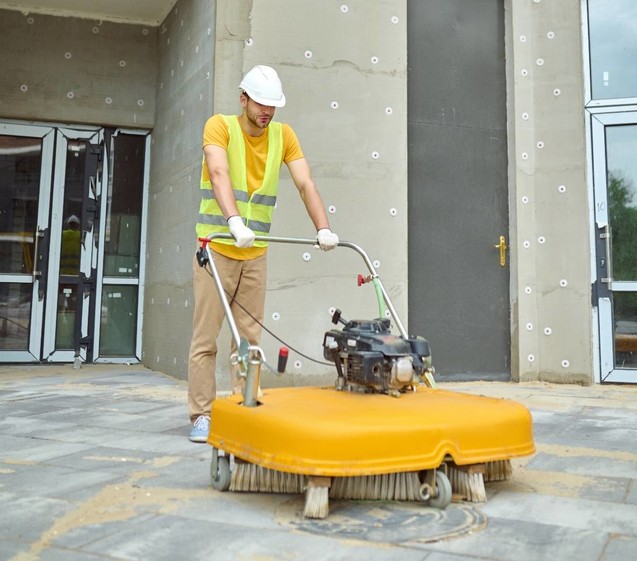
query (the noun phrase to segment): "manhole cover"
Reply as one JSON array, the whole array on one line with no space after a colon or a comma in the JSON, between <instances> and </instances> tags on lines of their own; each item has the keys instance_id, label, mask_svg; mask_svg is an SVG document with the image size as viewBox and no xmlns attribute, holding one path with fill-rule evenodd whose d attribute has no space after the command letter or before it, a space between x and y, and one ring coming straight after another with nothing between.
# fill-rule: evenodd
<instances>
[{"instance_id":1,"label":"manhole cover","mask_svg":"<svg viewBox=\"0 0 637 561\"><path fill-rule=\"evenodd\" d=\"M411 502L343 501L331 500L329 517L321 520L303 518L303 498L295 498L281 505L277 512L277 519L279 523L293 527L298 530L315 534L368 541L379 543L432 542L458 536L483 529L487 526L487 517L472 506L464 504L451 504L444 510L427 507L419 503Z\"/></svg>"}]
</instances>

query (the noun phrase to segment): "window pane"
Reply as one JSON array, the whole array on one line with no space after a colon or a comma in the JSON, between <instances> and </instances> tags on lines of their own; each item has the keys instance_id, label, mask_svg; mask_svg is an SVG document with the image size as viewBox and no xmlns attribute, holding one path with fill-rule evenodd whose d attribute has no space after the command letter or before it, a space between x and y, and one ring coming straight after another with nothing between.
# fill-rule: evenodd
<instances>
[{"instance_id":1,"label":"window pane","mask_svg":"<svg viewBox=\"0 0 637 561\"><path fill-rule=\"evenodd\" d=\"M109 286L105 285L103 289L101 314L100 357L136 357L137 306L138 286Z\"/></svg>"},{"instance_id":2,"label":"window pane","mask_svg":"<svg viewBox=\"0 0 637 561\"><path fill-rule=\"evenodd\" d=\"M139 254L141 231L141 219L143 196L146 136L119 134L112 139L111 177L109 183L109 193L107 213L107 230L104 261L104 276L139 277Z\"/></svg>"},{"instance_id":3,"label":"window pane","mask_svg":"<svg viewBox=\"0 0 637 561\"><path fill-rule=\"evenodd\" d=\"M635 65L637 58L637 35L633 26L637 20L637 3L633 0L588 0L591 67L591 86L593 99L608 99L637 97L637 73Z\"/></svg>"},{"instance_id":4,"label":"window pane","mask_svg":"<svg viewBox=\"0 0 637 561\"><path fill-rule=\"evenodd\" d=\"M31 314L32 284L2 283L0 287L0 350L28 350L29 346L30 320Z\"/></svg>"},{"instance_id":5,"label":"window pane","mask_svg":"<svg viewBox=\"0 0 637 561\"><path fill-rule=\"evenodd\" d=\"M40 184L42 141L38 138L32 138L0 135L0 273L32 273L33 263L33 250L34 234L37 223L38 201Z\"/></svg>"},{"instance_id":6,"label":"window pane","mask_svg":"<svg viewBox=\"0 0 637 561\"><path fill-rule=\"evenodd\" d=\"M617 368L635 368L637 365L637 293L623 292L614 292L613 297L615 332L615 362Z\"/></svg>"},{"instance_id":7,"label":"window pane","mask_svg":"<svg viewBox=\"0 0 637 561\"><path fill-rule=\"evenodd\" d=\"M60 284L58 291L58 303L56 327L55 342L56 350L74 350L74 331L76 318L77 300L77 285L66 285Z\"/></svg>"},{"instance_id":8,"label":"window pane","mask_svg":"<svg viewBox=\"0 0 637 561\"><path fill-rule=\"evenodd\" d=\"M612 274L613 280L622 281L637 280L637 200L636 196L637 174L637 161L635 157L637 153L637 125L623 125L606 127L608 183L609 216L612 235Z\"/></svg>"},{"instance_id":9,"label":"window pane","mask_svg":"<svg viewBox=\"0 0 637 561\"><path fill-rule=\"evenodd\" d=\"M81 222L83 215L84 187L86 170L87 152L89 143L84 140L69 140L67 147L64 186L64 203L63 214L64 220L60 251L60 274L78 277L80 264L80 250L82 237L81 232ZM86 223L83 228L88 231L92 229L92 224Z\"/></svg>"}]
</instances>

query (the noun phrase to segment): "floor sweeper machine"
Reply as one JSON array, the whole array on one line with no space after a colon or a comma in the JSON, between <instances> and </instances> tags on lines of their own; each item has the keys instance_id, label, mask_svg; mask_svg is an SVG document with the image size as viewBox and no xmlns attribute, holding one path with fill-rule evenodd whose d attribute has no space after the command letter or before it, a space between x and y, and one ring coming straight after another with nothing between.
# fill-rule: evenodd
<instances>
[{"instance_id":1,"label":"floor sweeper machine","mask_svg":"<svg viewBox=\"0 0 637 561\"><path fill-rule=\"evenodd\" d=\"M260 390L261 368L268 367L263 350L240 337L208 243L217 238L230 238L226 233L200 239L199 264L209 268L226 313L228 325L238 350L229 359L244 381L244 392L213 401L208 442L212 447L211 479L214 490L305 494L304 518L325 518L329 512L329 499L421 501L428 506L443 509L453 500L486 502L485 482L510 478L512 458L532 454L535 450L530 412L521 404L508 400L477 396L441 389L435 383L430 348L425 338L408 335L367 252L352 242L340 241L338 249L349 248L361 255L369 274L358 276L358 284L370 283L375 287L380 317L370 320L346 320L337 309L331 318L336 327L323 335L323 357L336 367L335 383L322 387L288 387ZM316 245L316 240L299 238L256 237L271 243ZM285 354L280 354L276 371L285 370Z\"/></svg>"}]
</instances>

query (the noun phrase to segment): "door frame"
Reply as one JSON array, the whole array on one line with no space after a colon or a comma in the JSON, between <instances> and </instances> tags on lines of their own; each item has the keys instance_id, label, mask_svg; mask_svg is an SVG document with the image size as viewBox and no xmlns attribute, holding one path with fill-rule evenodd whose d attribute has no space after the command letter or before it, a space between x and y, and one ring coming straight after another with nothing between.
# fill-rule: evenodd
<instances>
[{"instance_id":1,"label":"door frame","mask_svg":"<svg viewBox=\"0 0 637 561\"><path fill-rule=\"evenodd\" d=\"M104 179L109 177L109 167L111 163L112 150L111 139L121 134L145 136L145 163L143 184L142 207L140 226L141 232L139 254L140 252L139 273L137 278L104 276L104 263L106 236L107 212L107 204L105 200L101 206L99 224L100 224L95 296L96 308L101 305L104 286L112 285L129 286L137 286L137 313L136 322L137 328L134 356L110 357L100 357L100 334L101 330L100 313L95 313L93 353L93 362L98 363L125 364L141 362L142 354L142 336L145 282L145 260L147 240L146 236L149 198L150 171L151 131L132 129L118 128L106 135L104 159L103 163ZM107 178L102 184L107 185Z\"/></svg>"},{"instance_id":2,"label":"door frame","mask_svg":"<svg viewBox=\"0 0 637 561\"><path fill-rule=\"evenodd\" d=\"M606 135L605 131L607 126L637 125L637 105L621 105L623 106L587 108L587 116L586 123L590 149L589 166L590 189L593 202L591 210L591 265L593 305L593 322L595 334L594 346L598 359L595 363L595 378L598 383L637 383L637 369L620 369L615 367L615 336L612 297L614 292L637 292L637 282L623 281L614 281L612 277L612 259L610 240L607 187Z\"/></svg>"},{"instance_id":3,"label":"door frame","mask_svg":"<svg viewBox=\"0 0 637 561\"><path fill-rule=\"evenodd\" d=\"M34 257L43 264L39 270L34 263L34 274L0 274L0 282L32 284L28 351L0 350L0 363L81 362L121 363L126 364L141 362L145 277L146 231L149 199L151 132L147 130L85 125L66 125L55 123L41 123L3 119L0 122L0 134L38 138L43 138L37 221L37 240L47 245L38 249L38 253L47 259ZM82 251L80 269L93 285L92 296L78 297L78 306L83 306L80 329L81 339L90 340L91 347L81 346L78 357L74 350L55 350L55 340L61 235L64 218L63 211L66 150L63 145L69 139L84 139L100 145L101 161L95 178L85 190L98 206L92 231L88 232L85 243L95 251ZM109 168L112 162L112 139L119 134L144 136L144 171L140 228L139 268L137 278L104 276L104 259L108 205ZM135 350L133 356L100 357L101 303L104 285L137 286L137 296ZM89 298L94 298L94 306L89 310Z\"/></svg>"},{"instance_id":4,"label":"door frame","mask_svg":"<svg viewBox=\"0 0 637 561\"><path fill-rule=\"evenodd\" d=\"M32 242L39 245L41 239L45 238L49 229L49 223L51 192L52 185L51 178L53 163L55 136L55 127L43 125L34 125L23 123L0 122L0 134L5 135L42 139L41 167L40 178L36 229L33 233ZM0 274L0 279L3 283L32 284L28 350L12 350L0 351L0 356L3 362L31 362L40 360L42 344L42 333L44 318L44 305L46 300L44 294L40 295L40 290L42 283L42 271L38 268L39 252L37 246L34 250L33 270L31 274Z\"/></svg>"},{"instance_id":5,"label":"door frame","mask_svg":"<svg viewBox=\"0 0 637 561\"><path fill-rule=\"evenodd\" d=\"M512 256L507 246L511 241L509 138L506 95L508 72L506 64L508 20L504 4L496 1L473 4L470 13L462 9L462 0L451 2L407 2L407 45L409 78L407 86L408 118L408 217L411 227L408 240L409 331L429 338L439 381L510 380L513 368L511 318ZM478 57L468 29L491 38L481 44L480 56L485 63L479 76L465 72L470 63L466 53L471 53L471 60ZM445 53L444 57L422 57L434 47ZM489 93L478 97L472 92L477 83L485 87L480 90Z\"/></svg>"},{"instance_id":6,"label":"door frame","mask_svg":"<svg viewBox=\"0 0 637 561\"><path fill-rule=\"evenodd\" d=\"M85 140L89 144L102 144L104 133L101 127L77 129L66 127L56 127L56 137L55 158L52 183L48 275L46 305L43 323L51 328L44 329L41 357L46 362L73 362L78 358L85 363L87 359L87 347L80 345L77 354L75 350L56 350L56 341L58 302L58 286L60 266L60 252L54 249L61 247L62 230L65 217L62 214L65 191L67 145L69 140ZM94 234L93 229L86 233L80 256L80 276L85 276L89 282L98 280L94 276L96 258L93 241ZM80 339L88 337L91 330L89 326L90 311L90 296L77 293L77 305L82 307L80 331ZM101 178L98 170L94 184L95 192L91 193L88 185L84 186L85 199L88 190L89 197L97 201L101 193L101 186L106 184L107 178L102 171Z\"/></svg>"}]
</instances>

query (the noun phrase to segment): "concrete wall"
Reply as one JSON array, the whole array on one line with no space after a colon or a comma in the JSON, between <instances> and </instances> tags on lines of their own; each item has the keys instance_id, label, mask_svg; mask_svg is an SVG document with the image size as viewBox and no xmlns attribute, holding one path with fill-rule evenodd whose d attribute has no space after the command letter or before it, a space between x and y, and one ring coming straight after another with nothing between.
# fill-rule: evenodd
<instances>
[{"instance_id":1,"label":"concrete wall","mask_svg":"<svg viewBox=\"0 0 637 561\"><path fill-rule=\"evenodd\" d=\"M584 85L580 1L536 2L507 2L509 17L509 115L511 207L513 213L511 222L512 294L513 306L512 337L513 375L516 379L580 383L593 383L593 365L591 297L589 197L586 174L586 151L584 117Z\"/></svg>"},{"instance_id":2,"label":"concrete wall","mask_svg":"<svg viewBox=\"0 0 637 561\"><path fill-rule=\"evenodd\" d=\"M18 11L0 10L0 117L27 120L150 128L154 125L155 107L157 28L137 25L126 25L77 18L27 14Z\"/></svg>"},{"instance_id":3,"label":"concrete wall","mask_svg":"<svg viewBox=\"0 0 637 561\"><path fill-rule=\"evenodd\" d=\"M144 308L143 360L145 365L182 378L186 377L192 320L192 261L195 249L195 226L199 202L199 179L201 167L201 141L203 124L212 112L212 101L215 42L215 1L180 0L159 28L157 103L156 125L152 135L146 277Z\"/></svg>"},{"instance_id":4,"label":"concrete wall","mask_svg":"<svg viewBox=\"0 0 637 561\"><path fill-rule=\"evenodd\" d=\"M282 78L289 105L277 111L277 119L291 124L298 134L337 234L368 249L405 322L407 306L406 49L406 0L390 0L374 2L321 3L310 0L218 0L213 34L205 48L215 56L213 67L192 50L213 19L210 3L180 2L160 30L160 88L158 94L158 120L154 135L147 302L144 344L147 364L179 376L185 373L189 331L190 234L196 211L200 129L210 112L236 113L240 110L237 85L243 73L258 62L276 67ZM511 222L512 378L591 383L593 369L590 283L589 201L586 180L586 152L583 115L583 61L579 0L560 2L506 2L509 111ZM312 358L321 358L321 333L330 327L328 309L341 307L345 317L369 317L376 314L373 293L355 287L355 274L365 270L356 256L343 249L326 256L308 247L272 246L265 324L290 345ZM284 168L273 235L310 237L315 234ZM298 384L331 380L333 370L292 352L289 370L294 374L276 379L266 374L266 384ZM263 345L273 361L279 342L264 334ZM209 92L203 94L207 70L213 75L214 107ZM226 368L219 371L219 388L227 388ZM227 333L221 347L227 349Z\"/></svg>"}]
</instances>

